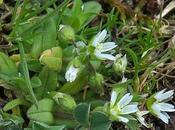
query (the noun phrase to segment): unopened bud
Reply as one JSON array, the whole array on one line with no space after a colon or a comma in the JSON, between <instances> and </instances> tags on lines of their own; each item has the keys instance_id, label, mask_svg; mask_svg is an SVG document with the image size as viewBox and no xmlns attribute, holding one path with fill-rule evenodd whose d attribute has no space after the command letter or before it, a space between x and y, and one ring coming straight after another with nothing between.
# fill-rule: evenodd
<instances>
[{"instance_id":1,"label":"unopened bud","mask_svg":"<svg viewBox=\"0 0 175 130\"><path fill-rule=\"evenodd\" d=\"M99 73L95 73L95 75L90 76L89 83L92 88L93 89L98 92L102 92L103 90L103 86L104 80L103 75Z\"/></svg>"},{"instance_id":2,"label":"unopened bud","mask_svg":"<svg viewBox=\"0 0 175 130\"><path fill-rule=\"evenodd\" d=\"M53 98L59 107L60 109L61 107L61 110L65 111L70 112L74 110L76 106L76 102L75 102L74 98L67 94L59 92L58 91L55 95L54 97L53 95Z\"/></svg>"},{"instance_id":3,"label":"unopened bud","mask_svg":"<svg viewBox=\"0 0 175 130\"><path fill-rule=\"evenodd\" d=\"M58 38L61 43L67 43L75 41L75 34L74 30L71 26L65 25L60 25L60 27L58 33Z\"/></svg>"},{"instance_id":4,"label":"unopened bud","mask_svg":"<svg viewBox=\"0 0 175 130\"><path fill-rule=\"evenodd\" d=\"M49 68L49 69L57 71L60 71L62 66L62 49L59 47L53 47L53 48L46 50L41 54L40 58L40 62Z\"/></svg>"},{"instance_id":5,"label":"unopened bud","mask_svg":"<svg viewBox=\"0 0 175 130\"><path fill-rule=\"evenodd\" d=\"M113 66L116 73L124 73L125 69L126 71L127 63L127 59L125 54L122 58L122 55L121 54L117 54L116 57L116 58L115 62Z\"/></svg>"}]
</instances>

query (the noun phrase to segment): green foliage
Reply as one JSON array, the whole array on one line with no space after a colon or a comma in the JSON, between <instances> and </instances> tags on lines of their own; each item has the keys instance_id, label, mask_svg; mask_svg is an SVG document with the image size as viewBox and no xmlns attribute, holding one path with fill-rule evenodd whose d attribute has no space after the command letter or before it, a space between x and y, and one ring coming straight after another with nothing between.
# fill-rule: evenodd
<instances>
[{"instance_id":1,"label":"green foliage","mask_svg":"<svg viewBox=\"0 0 175 130\"><path fill-rule=\"evenodd\" d=\"M4 113L0 112L0 129L7 130L20 130L22 127L23 122L24 124L24 120L22 118L15 115L10 114L6 113Z\"/></svg>"},{"instance_id":2,"label":"green foliage","mask_svg":"<svg viewBox=\"0 0 175 130\"><path fill-rule=\"evenodd\" d=\"M63 0L62 2L57 0L18 0L11 2L4 1L2 4L8 12L2 13L0 24L0 28L2 32L0 38L1 43L0 48L0 88L0 109L0 129L7 130L22 130L24 126L26 130L111 130L117 128L116 124L112 125L112 122L123 122L124 127L130 130L137 130L140 126L138 112L148 109L149 113L159 118L152 109L152 104L156 101L153 92L166 86L171 89L171 82L173 81L174 65L174 47L175 43L174 36L168 37L162 34L166 33L174 35L172 24L168 21L168 26L164 20L155 18L153 19L147 15L142 15L142 11L138 12L133 10L139 8L134 6L130 10L126 5L114 0L100 1L100 4L96 1L70 0ZM142 119L146 118L150 127L151 120L149 116L145 115L141 115ZM123 17L127 11L134 15L128 17ZM172 96L174 91L168 91ZM143 4L141 0L138 5ZM169 111L173 111L171 107Z\"/></svg>"},{"instance_id":3,"label":"green foliage","mask_svg":"<svg viewBox=\"0 0 175 130\"><path fill-rule=\"evenodd\" d=\"M83 4L81 0L75 0L73 4L73 5L72 9L68 9L68 7L63 14L62 22L66 25L70 25L71 26L77 31L81 30L80 29L88 24L101 10L101 5L98 3L94 1L91 1L84 3Z\"/></svg>"},{"instance_id":4,"label":"green foliage","mask_svg":"<svg viewBox=\"0 0 175 130\"><path fill-rule=\"evenodd\" d=\"M91 122L91 130L109 130L111 126L111 122L107 116L103 113L99 112L94 112L92 113Z\"/></svg>"},{"instance_id":5,"label":"green foliage","mask_svg":"<svg viewBox=\"0 0 175 130\"><path fill-rule=\"evenodd\" d=\"M32 128L26 128L23 130L64 130L65 126L61 125L63 126L49 126L46 124L39 122L33 122L32 124Z\"/></svg>"},{"instance_id":6,"label":"green foliage","mask_svg":"<svg viewBox=\"0 0 175 130\"><path fill-rule=\"evenodd\" d=\"M104 113L100 112L96 111L98 112L92 112L90 115L90 105L89 105L85 103L80 103L76 108L74 112L74 116L76 120L80 123L82 127L81 126L79 130L88 128L86 129L97 130L109 130L111 125L111 121L109 119Z\"/></svg>"},{"instance_id":7,"label":"green foliage","mask_svg":"<svg viewBox=\"0 0 175 130\"><path fill-rule=\"evenodd\" d=\"M75 118L82 126L87 127L89 126L89 119L90 109L90 105L89 105L85 103L82 103L78 105L77 106L74 112L74 116Z\"/></svg>"},{"instance_id":8,"label":"green foliage","mask_svg":"<svg viewBox=\"0 0 175 130\"><path fill-rule=\"evenodd\" d=\"M39 78L41 81L42 85L39 87L35 88L35 92L38 98L42 98L46 96L48 94L47 92L56 90L58 77L57 72L49 70L47 67L43 67L42 71L39 73Z\"/></svg>"},{"instance_id":9,"label":"green foliage","mask_svg":"<svg viewBox=\"0 0 175 130\"><path fill-rule=\"evenodd\" d=\"M30 106L29 105L28 101L27 103L26 100L22 99L15 99L9 102L3 107L3 111L5 111L5 112L10 110L20 105Z\"/></svg>"},{"instance_id":10,"label":"green foliage","mask_svg":"<svg viewBox=\"0 0 175 130\"><path fill-rule=\"evenodd\" d=\"M43 99L38 102L38 106L34 105L33 105L28 109L27 114L28 118L33 121L43 122L47 124L54 124L55 120L52 112L54 111L54 101L52 99L46 98L44 99Z\"/></svg>"},{"instance_id":11,"label":"green foliage","mask_svg":"<svg viewBox=\"0 0 175 130\"><path fill-rule=\"evenodd\" d=\"M1 62L0 67L0 74L2 74L10 76L16 76L18 71L16 66L14 62L6 55L4 53L0 52L0 64Z\"/></svg>"}]
</instances>

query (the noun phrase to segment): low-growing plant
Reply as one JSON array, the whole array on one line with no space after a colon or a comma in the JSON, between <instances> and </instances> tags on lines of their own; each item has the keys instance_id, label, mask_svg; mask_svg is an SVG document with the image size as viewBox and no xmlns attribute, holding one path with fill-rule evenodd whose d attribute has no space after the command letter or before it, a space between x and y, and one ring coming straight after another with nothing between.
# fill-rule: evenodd
<instances>
[{"instance_id":1,"label":"low-growing plant","mask_svg":"<svg viewBox=\"0 0 175 130\"><path fill-rule=\"evenodd\" d=\"M147 15L141 20L136 18L138 12L136 12L135 17L122 17L128 14L122 13L123 5L120 9L114 7L119 5L114 2L113 9L104 11L104 5L97 2L98 1L66 0L60 2L55 0L45 1L38 0L24 1L16 0L11 14L10 27L10 31L5 37L10 44L10 48L2 50L0 53L0 85L1 89L0 104L2 99L0 114L0 129L7 130L18 130L22 129L27 130L64 130L68 129L83 130L111 130L115 129L119 126L123 129L137 130L142 127L147 128L153 128L155 125L154 121L159 119L166 124L172 123L170 113L175 111L175 107L172 102L174 90L166 89L165 80L166 77L173 77L168 74L174 70L174 42L173 36L167 48L167 41L162 32L159 31L163 26L161 18L152 19ZM1 21L2 26L6 26L5 22Z\"/></svg>"}]
</instances>

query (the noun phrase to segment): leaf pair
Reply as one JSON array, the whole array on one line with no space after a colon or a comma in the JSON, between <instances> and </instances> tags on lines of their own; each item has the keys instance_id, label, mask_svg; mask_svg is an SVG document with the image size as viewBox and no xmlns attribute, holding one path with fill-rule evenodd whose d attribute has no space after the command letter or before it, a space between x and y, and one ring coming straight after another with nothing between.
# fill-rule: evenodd
<instances>
[{"instance_id":1,"label":"leaf pair","mask_svg":"<svg viewBox=\"0 0 175 130\"><path fill-rule=\"evenodd\" d=\"M104 113L100 112L92 112L90 115L90 105L89 105L85 103L80 103L82 104L79 104L76 108L74 112L74 116L77 121L79 122L82 127L91 129L92 130L109 130L109 129L111 125L111 121L109 119Z\"/></svg>"}]
</instances>

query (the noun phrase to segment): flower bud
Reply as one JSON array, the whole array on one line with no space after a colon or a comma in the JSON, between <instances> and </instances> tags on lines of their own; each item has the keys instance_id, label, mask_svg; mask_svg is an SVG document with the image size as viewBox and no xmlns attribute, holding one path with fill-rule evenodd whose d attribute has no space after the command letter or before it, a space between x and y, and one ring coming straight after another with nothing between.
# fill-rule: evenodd
<instances>
[{"instance_id":1,"label":"flower bud","mask_svg":"<svg viewBox=\"0 0 175 130\"><path fill-rule=\"evenodd\" d=\"M75 34L74 30L71 26L65 25L60 25L59 28L58 34L58 38L61 43L67 43L75 41Z\"/></svg>"},{"instance_id":2,"label":"flower bud","mask_svg":"<svg viewBox=\"0 0 175 130\"><path fill-rule=\"evenodd\" d=\"M60 71L62 66L62 49L59 47L53 47L53 48L46 50L41 54L40 59L39 59L41 63L48 67L50 69L56 71Z\"/></svg>"},{"instance_id":3,"label":"flower bud","mask_svg":"<svg viewBox=\"0 0 175 130\"><path fill-rule=\"evenodd\" d=\"M100 94L103 90L103 86L104 80L103 75L99 73L95 73L95 75L91 75L89 81L89 83L92 88L93 89L97 92L100 92Z\"/></svg>"},{"instance_id":4,"label":"flower bud","mask_svg":"<svg viewBox=\"0 0 175 130\"><path fill-rule=\"evenodd\" d=\"M72 99L74 98L69 95L64 93L58 92L53 96L53 98L61 110L68 112L70 112L74 110L76 106L76 103L74 99Z\"/></svg>"},{"instance_id":5,"label":"flower bud","mask_svg":"<svg viewBox=\"0 0 175 130\"><path fill-rule=\"evenodd\" d=\"M116 58L115 62L113 66L116 73L124 73L125 70L127 66L127 59L125 54L122 58L122 55L121 54L117 54L116 57Z\"/></svg>"}]
</instances>

